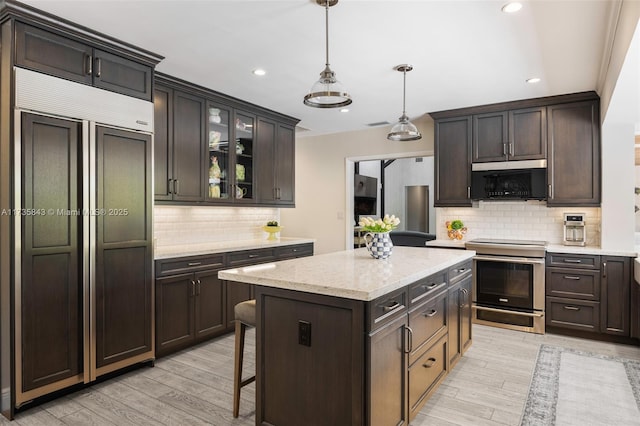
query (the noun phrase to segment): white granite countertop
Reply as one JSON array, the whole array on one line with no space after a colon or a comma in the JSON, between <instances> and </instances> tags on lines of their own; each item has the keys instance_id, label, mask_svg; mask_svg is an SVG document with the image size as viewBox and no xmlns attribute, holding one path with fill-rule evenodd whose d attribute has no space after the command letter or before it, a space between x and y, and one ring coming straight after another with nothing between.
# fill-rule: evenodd
<instances>
[{"instance_id":1,"label":"white granite countertop","mask_svg":"<svg viewBox=\"0 0 640 426\"><path fill-rule=\"evenodd\" d=\"M344 251L221 271L218 275L221 279L271 287L293 290L365 301L369 301L461 262L470 259L475 255L475 251L396 246L388 259L383 260L373 259L365 248Z\"/></svg>"},{"instance_id":2,"label":"white granite countertop","mask_svg":"<svg viewBox=\"0 0 640 426\"><path fill-rule=\"evenodd\" d=\"M192 244L185 244L169 246L156 247L154 251L154 259L158 259L211 254L226 252L266 248L309 243L314 243L315 239L301 238L279 238L275 240L269 240L265 239L230 241L223 242Z\"/></svg>"},{"instance_id":3,"label":"white granite countertop","mask_svg":"<svg viewBox=\"0 0 640 426\"><path fill-rule=\"evenodd\" d=\"M583 247L577 246L568 246L560 244L548 244L545 251L552 253L584 254L601 255L632 257L636 257L638 253L635 249L625 250L609 250L594 246L587 246Z\"/></svg>"}]
</instances>

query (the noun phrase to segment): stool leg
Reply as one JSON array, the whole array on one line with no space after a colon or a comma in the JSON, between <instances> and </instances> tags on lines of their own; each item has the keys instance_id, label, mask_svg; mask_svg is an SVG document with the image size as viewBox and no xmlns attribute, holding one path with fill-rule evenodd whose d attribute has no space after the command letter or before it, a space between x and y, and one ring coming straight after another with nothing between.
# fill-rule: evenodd
<instances>
[{"instance_id":1,"label":"stool leg","mask_svg":"<svg viewBox=\"0 0 640 426\"><path fill-rule=\"evenodd\" d=\"M235 345L234 368L234 374L233 417L236 418L239 416L239 412L240 392L241 388L244 344L246 325L236 319L235 324Z\"/></svg>"}]
</instances>

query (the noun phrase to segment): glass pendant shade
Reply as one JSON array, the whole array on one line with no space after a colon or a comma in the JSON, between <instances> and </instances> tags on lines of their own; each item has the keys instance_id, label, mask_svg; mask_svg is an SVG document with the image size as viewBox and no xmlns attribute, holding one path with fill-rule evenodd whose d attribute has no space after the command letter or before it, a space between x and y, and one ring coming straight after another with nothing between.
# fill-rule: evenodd
<instances>
[{"instance_id":1,"label":"glass pendant shade","mask_svg":"<svg viewBox=\"0 0 640 426\"><path fill-rule=\"evenodd\" d=\"M398 141L412 141L421 139L421 134L414 125L410 122L405 110L406 90L406 73L413 69L412 65L405 64L394 67L394 69L403 73L403 112L398 122L392 127L390 132L387 136L387 140Z\"/></svg>"},{"instance_id":2,"label":"glass pendant shade","mask_svg":"<svg viewBox=\"0 0 640 426\"><path fill-rule=\"evenodd\" d=\"M333 108L346 106L352 103L351 97L344 89L341 83L335 77L335 73L327 66L320 74L320 79L314 83L309 93L304 98L304 104L310 106L320 108Z\"/></svg>"},{"instance_id":3,"label":"glass pendant shade","mask_svg":"<svg viewBox=\"0 0 640 426\"><path fill-rule=\"evenodd\" d=\"M329 63L328 19L328 13L329 7L337 4L338 0L316 0L317 4L325 7L326 15L326 31L325 35L326 45L326 62L324 70L320 74L320 79L314 83L309 93L305 96L303 101L305 105L317 108L337 108L346 106L352 103L350 95L345 91L340 82L336 79L335 74L330 68Z\"/></svg>"},{"instance_id":4,"label":"glass pendant shade","mask_svg":"<svg viewBox=\"0 0 640 426\"><path fill-rule=\"evenodd\" d=\"M391 129L390 133L387 135L387 139L395 141L407 141L418 140L422 138L421 133L417 130L416 126L411 123L408 118L404 113L399 119L399 122L394 125Z\"/></svg>"}]
</instances>

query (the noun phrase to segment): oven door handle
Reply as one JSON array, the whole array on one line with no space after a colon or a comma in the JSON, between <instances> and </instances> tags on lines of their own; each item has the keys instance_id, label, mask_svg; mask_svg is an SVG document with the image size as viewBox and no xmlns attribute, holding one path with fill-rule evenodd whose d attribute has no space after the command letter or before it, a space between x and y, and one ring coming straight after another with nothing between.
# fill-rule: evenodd
<instances>
[{"instance_id":1,"label":"oven door handle","mask_svg":"<svg viewBox=\"0 0 640 426\"><path fill-rule=\"evenodd\" d=\"M472 309L479 310L493 312L509 314L522 316L533 317L543 317L545 313L539 312L532 312L534 313L516 311L512 310L508 310L495 308L480 306L474 304Z\"/></svg>"},{"instance_id":2,"label":"oven door handle","mask_svg":"<svg viewBox=\"0 0 640 426\"><path fill-rule=\"evenodd\" d=\"M538 265L536 264L544 265L545 263L544 258L536 258L514 257L490 256L477 255L472 259L480 261L484 261L503 262L508 263L529 264Z\"/></svg>"}]
</instances>

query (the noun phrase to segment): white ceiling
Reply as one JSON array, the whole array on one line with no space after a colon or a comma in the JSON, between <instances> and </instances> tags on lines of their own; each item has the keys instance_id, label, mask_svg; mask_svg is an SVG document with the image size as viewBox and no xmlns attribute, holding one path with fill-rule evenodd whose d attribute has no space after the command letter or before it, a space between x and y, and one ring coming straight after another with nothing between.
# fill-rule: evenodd
<instances>
[{"instance_id":1,"label":"white ceiling","mask_svg":"<svg viewBox=\"0 0 640 426\"><path fill-rule=\"evenodd\" d=\"M612 0L525 0L522 11L511 15L500 12L505 1L482 0L464 1L342 0L329 11L330 63L338 78L354 98L349 113L341 113L335 109L321 110L303 106L302 99L324 68L324 9L311 0L21 0L28 4L164 56L156 70L301 119L299 126L310 130L298 136L357 130L376 122L395 122L402 112L402 75L392 68L401 63L413 64L414 70L407 74L407 114L413 118L432 111L596 89L606 41ZM250 72L257 67L265 68L267 75L259 78ZM535 75L543 80L535 86L524 81Z\"/></svg>"}]
</instances>

